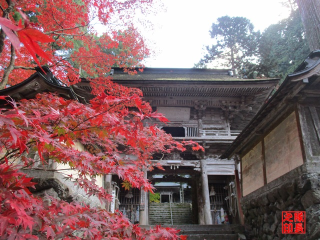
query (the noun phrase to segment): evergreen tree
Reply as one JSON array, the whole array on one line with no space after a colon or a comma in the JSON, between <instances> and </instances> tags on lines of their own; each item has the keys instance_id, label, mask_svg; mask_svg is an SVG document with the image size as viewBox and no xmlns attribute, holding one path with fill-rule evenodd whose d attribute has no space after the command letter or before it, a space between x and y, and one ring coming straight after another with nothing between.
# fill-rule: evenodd
<instances>
[{"instance_id":1,"label":"evergreen tree","mask_svg":"<svg viewBox=\"0 0 320 240\"><path fill-rule=\"evenodd\" d=\"M234 17L224 16L217 19L217 23L213 23L210 31L211 37L215 40L215 44L206 47L207 53L194 67L205 67L207 63L214 61L221 66L230 68L234 70L242 68L244 64L253 60L252 58L255 56L258 48L258 41L260 37L260 32L255 32L253 24L247 19L243 17Z\"/></svg>"},{"instance_id":2,"label":"evergreen tree","mask_svg":"<svg viewBox=\"0 0 320 240\"><path fill-rule=\"evenodd\" d=\"M298 10L293 10L288 18L270 26L263 32L260 40L259 49L260 58L259 71L268 77L277 77L284 78L288 74L293 72L294 70L308 54L309 50L300 16Z\"/></svg>"}]
</instances>

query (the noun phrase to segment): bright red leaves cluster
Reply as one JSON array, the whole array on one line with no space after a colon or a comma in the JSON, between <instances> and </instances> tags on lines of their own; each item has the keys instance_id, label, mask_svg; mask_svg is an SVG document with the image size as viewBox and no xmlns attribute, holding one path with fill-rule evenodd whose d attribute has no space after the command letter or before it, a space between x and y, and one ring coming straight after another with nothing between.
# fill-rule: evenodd
<instances>
[{"instance_id":1,"label":"bright red leaves cluster","mask_svg":"<svg viewBox=\"0 0 320 240\"><path fill-rule=\"evenodd\" d=\"M0 239L29 239L38 239L34 233L45 235L49 239L54 239L63 236L64 239L81 239L83 235L87 239L180 239L176 230L158 227L150 230L141 229L122 217L120 213L112 214L104 210L93 209L76 203L70 204L60 200L49 198L50 204L48 205L48 199L36 198L27 189L34 185L26 176L17 170L22 169L32 169L37 164L33 158L28 158L27 153L37 151L43 164L49 159L76 171L78 176L75 183L84 189L88 195L95 195L103 202L110 199L109 195L92 180L95 176L105 174L116 174L133 187L142 188L146 191L152 191L152 185L144 178L143 169L152 170L153 166L151 160L153 154L157 152L170 152L174 150L184 150L183 144L173 141L171 136L154 126L144 126L141 120L156 118L164 120L161 114L152 112L150 105L141 100L136 89L130 89L111 83L109 94L102 94L93 99L90 104L85 105L73 100L66 100L51 94L40 95L35 99L21 101L18 105L9 99L12 110L2 109L0 117L0 150L3 154L0 159L0 200L2 207L0 211ZM85 145L96 144L101 151L93 154L86 151L79 151L74 148L76 141ZM116 89L121 89L121 94L111 94ZM136 159L127 158L128 155L135 155ZM193 142L191 146L198 147Z\"/></svg>"},{"instance_id":2,"label":"bright red leaves cluster","mask_svg":"<svg viewBox=\"0 0 320 240\"><path fill-rule=\"evenodd\" d=\"M132 224L118 212L113 214L101 209L97 209L75 202L71 204L51 197L37 198L28 191L35 185L21 170L35 169L40 164L33 158L29 158L28 153L36 152L40 158L41 166L46 166L48 159L72 169L77 173L76 184L85 190L88 195L95 195L103 202L110 199L110 195L95 183L94 177L104 174L116 174L128 185L150 191L154 187L144 178L143 169L153 170L152 155L157 152L165 153L174 150L184 150L184 146L154 126L144 126L142 120L155 118L163 121L167 121L161 114L153 113L150 106L141 100L141 92L114 84L108 78L112 66L123 67L128 73L134 73L133 67L141 66L140 62L150 53L143 39L130 20L137 12L144 13L151 9L153 0L135 0L125 1L103 0L30 0L26 1L0 0L1 11L4 18L0 18L0 25L8 38L4 38L0 34L0 76L9 75L9 84L14 85L28 78L36 66L46 64L58 79L68 85L77 83L81 77L91 78L93 93L97 95L87 106L72 100L66 100L50 94L40 95L35 99L21 101L18 105L7 97L9 108L0 110L0 239L167 239L186 239L173 229L157 227L146 230ZM95 153L76 150L73 145L78 142L85 146L96 145L100 150ZM102 35L98 35L91 22L96 18L108 28ZM194 143L184 143L191 146L193 150L202 150L200 146ZM135 155L136 159L127 158L128 155ZM18 19L23 19L24 25ZM125 27L116 29L120 25ZM11 43L15 48L11 49Z\"/></svg>"},{"instance_id":3,"label":"bright red leaves cluster","mask_svg":"<svg viewBox=\"0 0 320 240\"><path fill-rule=\"evenodd\" d=\"M108 77L111 67L115 66L123 68L130 72L133 68L142 66L141 61L150 54L143 38L132 23L132 17L145 12L152 11L153 0L114 1L110 0L65 0L61 1L57 0L40 1L32 0L25 1L5 0L0 0L0 5L8 14L7 19L1 18L0 23L8 38L4 39L0 38L0 59L2 66L0 73L1 78L11 61L11 53L10 44L12 43L18 51L14 60L14 66L9 78L8 85L14 85L29 77L37 65L47 65L55 75L67 85L77 83L81 77L98 79L101 87ZM18 24L19 18L23 20L24 26ZM98 89L97 85L93 85L93 89ZM20 42L24 45L19 50ZM1 49L2 43L5 47ZM98 21L100 25L97 27Z\"/></svg>"},{"instance_id":4,"label":"bright red leaves cluster","mask_svg":"<svg viewBox=\"0 0 320 240\"><path fill-rule=\"evenodd\" d=\"M55 40L36 29L30 28L30 23L29 19L22 11L18 10L23 19L25 24L24 28L23 28L21 19L18 26L14 25L11 21L5 18L0 18L0 23L1 27L5 33L8 37L14 47L19 51L21 43L23 44L35 61L41 68L40 63L36 55L37 55L50 62L52 61L48 56L41 48L37 43L37 41L44 43L54 42ZM16 31L18 37L17 37L13 31Z\"/></svg>"}]
</instances>

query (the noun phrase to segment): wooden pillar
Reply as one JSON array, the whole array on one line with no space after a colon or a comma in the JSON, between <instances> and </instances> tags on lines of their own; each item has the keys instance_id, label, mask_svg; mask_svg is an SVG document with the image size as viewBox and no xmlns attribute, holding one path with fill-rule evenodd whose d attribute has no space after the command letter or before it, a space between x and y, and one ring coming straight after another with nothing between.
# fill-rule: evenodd
<instances>
[{"instance_id":1,"label":"wooden pillar","mask_svg":"<svg viewBox=\"0 0 320 240\"><path fill-rule=\"evenodd\" d=\"M191 193L192 199L192 223L195 224L199 224L198 209L198 195L199 197L198 190L198 179L199 179L198 175L194 175L192 179Z\"/></svg>"},{"instance_id":2,"label":"wooden pillar","mask_svg":"<svg viewBox=\"0 0 320 240\"><path fill-rule=\"evenodd\" d=\"M104 176L104 188L108 194L112 194L112 175L110 174L108 174ZM111 202L108 201L106 204L106 210L109 211L111 210L110 207L111 206Z\"/></svg>"},{"instance_id":3,"label":"wooden pillar","mask_svg":"<svg viewBox=\"0 0 320 240\"><path fill-rule=\"evenodd\" d=\"M231 135L231 131L230 124L231 123L227 122L227 133L230 138Z\"/></svg>"},{"instance_id":4,"label":"wooden pillar","mask_svg":"<svg viewBox=\"0 0 320 240\"><path fill-rule=\"evenodd\" d=\"M198 211L198 224L201 225L205 225L204 214L204 202L202 192L202 184L201 176L197 179L196 184L197 195Z\"/></svg>"},{"instance_id":5,"label":"wooden pillar","mask_svg":"<svg viewBox=\"0 0 320 240\"><path fill-rule=\"evenodd\" d=\"M241 205L241 201L242 195L240 184L239 175L237 164L239 161L236 156L235 163L235 182L236 186L237 200L237 205L239 217L240 224L243 225L244 225L244 217Z\"/></svg>"},{"instance_id":6,"label":"wooden pillar","mask_svg":"<svg viewBox=\"0 0 320 240\"><path fill-rule=\"evenodd\" d=\"M198 121L198 137L201 137L203 134L200 132L203 130L203 126L202 119L199 118Z\"/></svg>"},{"instance_id":7,"label":"wooden pillar","mask_svg":"<svg viewBox=\"0 0 320 240\"><path fill-rule=\"evenodd\" d=\"M204 221L206 225L208 225L212 224L212 220L210 206L209 188L208 183L208 179L206 169L206 160L200 160L201 169L201 173L202 191L203 203L204 213L203 211L204 217Z\"/></svg>"},{"instance_id":8,"label":"wooden pillar","mask_svg":"<svg viewBox=\"0 0 320 240\"><path fill-rule=\"evenodd\" d=\"M139 223L141 225L148 225L149 221L148 214L148 210L149 200L148 196L149 192L145 192L143 188L141 188L140 193L140 200ZM147 172L145 169L144 173L144 177L147 178Z\"/></svg>"}]
</instances>

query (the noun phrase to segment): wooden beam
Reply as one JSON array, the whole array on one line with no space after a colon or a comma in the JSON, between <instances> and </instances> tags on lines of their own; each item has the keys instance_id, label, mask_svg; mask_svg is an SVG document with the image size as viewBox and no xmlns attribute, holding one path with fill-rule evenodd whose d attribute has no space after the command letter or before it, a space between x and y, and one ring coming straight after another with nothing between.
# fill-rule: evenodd
<instances>
[{"instance_id":1,"label":"wooden beam","mask_svg":"<svg viewBox=\"0 0 320 240\"><path fill-rule=\"evenodd\" d=\"M264 139L263 137L261 142L262 146L262 153L263 169L263 175L264 185L268 184L267 183L266 168L265 153L265 148Z\"/></svg>"},{"instance_id":2,"label":"wooden beam","mask_svg":"<svg viewBox=\"0 0 320 240\"><path fill-rule=\"evenodd\" d=\"M320 142L320 126L319 117L315 107L309 107L309 108L311 115L314 127L315 128L317 137L319 142Z\"/></svg>"},{"instance_id":3,"label":"wooden beam","mask_svg":"<svg viewBox=\"0 0 320 240\"><path fill-rule=\"evenodd\" d=\"M301 123L301 119L299 118L301 118L300 113L301 109L299 112L299 106L297 106L295 111L297 127L299 136L299 140L302 154L304 164L307 160L307 156L306 155L304 141L303 137L302 128L303 127Z\"/></svg>"},{"instance_id":4,"label":"wooden beam","mask_svg":"<svg viewBox=\"0 0 320 240\"><path fill-rule=\"evenodd\" d=\"M237 169L235 169L235 179L237 191L237 197L238 201L237 206L238 204L238 209L240 224L243 225L244 225L244 217L243 212L241 206L241 191L240 187L239 174Z\"/></svg>"},{"instance_id":5,"label":"wooden beam","mask_svg":"<svg viewBox=\"0 0 320 240\"><path fill-rule=\"evenodd\" d=\"M155 169L151 172L148 172L149 175L159 174L164 175L174 175L183 174L196 175L194 174L198 175L199 173L200 172L192 169L167 169L165 170Z\"/></svg>"}]
</instances>

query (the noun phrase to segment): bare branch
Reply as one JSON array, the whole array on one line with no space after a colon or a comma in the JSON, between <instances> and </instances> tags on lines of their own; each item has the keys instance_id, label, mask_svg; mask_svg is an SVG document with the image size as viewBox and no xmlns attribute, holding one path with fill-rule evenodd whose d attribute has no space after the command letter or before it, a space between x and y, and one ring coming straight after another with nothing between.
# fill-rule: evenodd
<instances>
[{"instance_id":1,"label":"bare branch","mask_svg":"<svg viewBox=\"0 0 320 240\"><path fill-rule=\"evenodd\" d=\"M0 160L0 164L4 162L5 160L5 158L11 159L9 158L13 157L16 153L20 152L20 148L15 148L17 149L14 149L10 151L7 150L6 154L1 157ZM29 146L28 147L32 145L30 144L34 144L36 141L31 141L25 144L27 145L25 146Z\"/></svg>"},{"instance_id":2,"label":"bare branch","mask_svg":"<svg viewBox=\"0 0 320 240\"><path fill-rule=\"evenodd\" d=\"M74 170L72 168L60 169L52 169L38 168L30 168L32 169L29 168L28 167L29 170L36 170L49 171L56 172L63 171L67 171ZM27 169L26 167L22 169Z\"/></svg>"},{"instance_id":3,"label":"bare branch","mask_svg":"<svg viewBox=\"0 0 320 240\"><path fill-rule=\"evenodd\" d=\"M36 68L34 67L30 67L18 66L14 66L14 69L18 69L31 70L36 70Z\"/></svg>"},{"instance_id":4,"label":"bare branch","mask_svg":"<svg viewBox=\"0 0 320 240\"><path fill-rule=\"evenodd\" d=\"M74 37L75 36L83 36L89 32L85 32L87 33L79 34L74 34L60 33L55 33L55 35L70 36Z\"/></svg>"}]
</instances>

